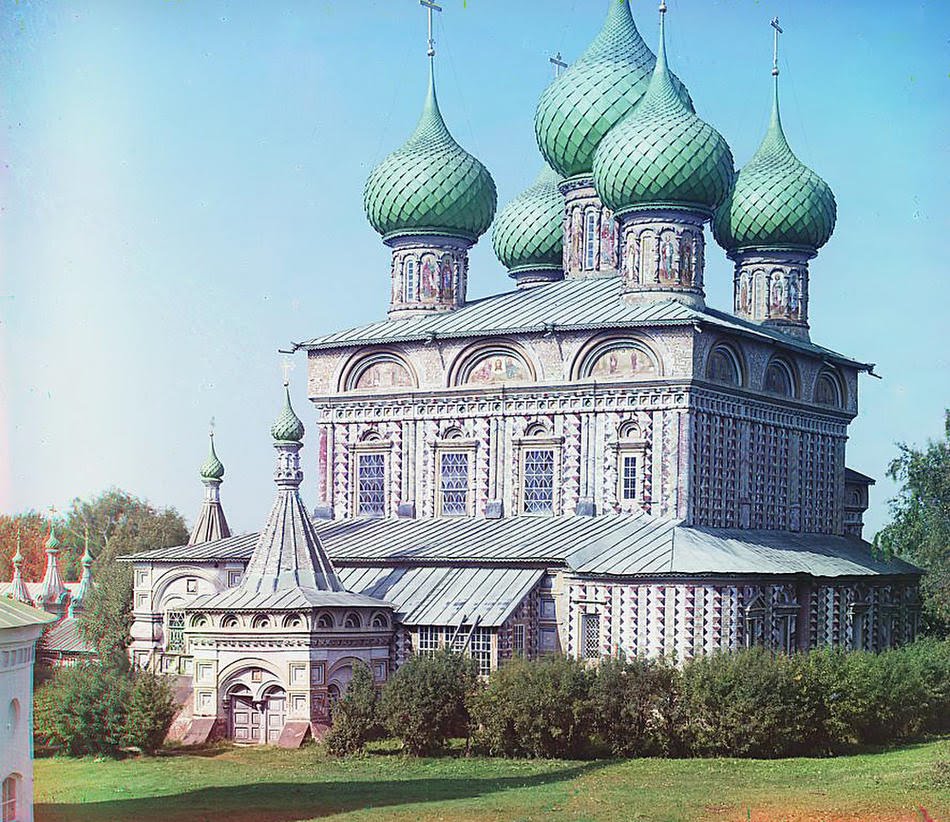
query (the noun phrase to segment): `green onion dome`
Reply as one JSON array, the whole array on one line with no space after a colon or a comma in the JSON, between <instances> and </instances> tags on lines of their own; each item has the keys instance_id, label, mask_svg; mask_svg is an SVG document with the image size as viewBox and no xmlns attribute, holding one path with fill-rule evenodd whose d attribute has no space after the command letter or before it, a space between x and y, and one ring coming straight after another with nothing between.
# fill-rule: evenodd
<instances>
[{"instance_id":1,"label":"green onion dome","mask_svg":"<svg viewBox=\"0 0 950 822\"><path fill-rule=\"evenodd\" d=\"M827 242L833 232L836 221L836 203L830 187L814 172L798 160L787 143L780 119L777 74L776 79L771 120L766 134L757 152L737 176L733 191L717 213L712 227L716 242L729 252L754 249L769 250L802 250L814 253Z\"/></svg>"},{"instance_id":2,"label":"green onion dome","mask_svg":"<svg viewBox=\"0 0 950 822\"><path fill-rule=\"evenodd\" d=\"M216 454L214 447L213 432L209 438L210 443L208 456L200 469L200 475L203 480L222 481L225 471L224 466Z\"/></svg>"},{"instance_id":3,"label":"green onion dome","mask_svg":"<svg viewBox=\"0 0 950 822\"><path fill-rule=\"evenodd\" d=\"M670 208L697 211L712 215L728 194L734 176L733 157L725 140L713 127L701 120L680 96L667 67L663 18L661 12L659 53L650 84L642 99L628 116L607 134L596 151L593 166L595 187L603 202L618 215L641 209Z\"/></svg>"},{"instance_id":4,"label":"green onion dome","mask_svg":"<svg viewBox=\"0 0 950 822\"><path fill-rule=\"evenodd\" d=\"M485 167L454 140L443 119L437 101L433 70L430 63L429 87L422 114L414 132L405 144L387 157L371 173L364 189L364 207L370 224L387 240L403 236L431 235L456 236L474 242L490 227L496 209L497 197L494 181Z\"/></svg>"},{"instance_id":5,"label":"green onion dome","mask_svg":"<svg viewBox=\"0 0 950 822\"><path fill-rule=\"evenodd\" d=\"M532 184L503 208L494 224L492 239L496 256L512 274L522 271L550 270L562 271L563 246L564 199L557 186L562 179L546 162L540 173Z\"/></svg>"},{"instance_id":6,"label":"green onion dome","mask_svg":"<svg viewBox=\"0 0 950 822\"><path fill-rule=\"evenodd\" d=\"M646 90L657 58L643 40L633 20L628 0L612 0L603 28L582 56L547 88L540 98L535 117L535 129L540 150L552 167L565 177L590 174L595 150L603 137L635 106ZM679 80L673 76L672 81L687 107L692 108L688 92Z\"/></svg>"},{"instance_id":7,"label":"green onion dome","mask_svg":"<svg viewBox=\"0 0 950 822\"><path fill-rule=\"evenodd\" d=\"M292 409L289 391L289 387L285 385L285 405L271 429L271 435L277 442L301 442L305 432L304 425Z\"/></svg>"}]
</instances>

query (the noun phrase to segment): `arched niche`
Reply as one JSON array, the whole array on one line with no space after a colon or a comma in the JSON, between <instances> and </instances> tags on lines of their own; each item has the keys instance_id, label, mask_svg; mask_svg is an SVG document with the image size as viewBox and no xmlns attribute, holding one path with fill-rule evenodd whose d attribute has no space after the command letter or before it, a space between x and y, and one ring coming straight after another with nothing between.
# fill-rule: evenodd
<instances>
[{"instance_id":1,"label":"arched niche","mask_svg":"<svg viewBox=\"0 0 950 822\"><path fill-rule=\"evenodd\" d=\"M398 389L412 389L417 387L418 382L413 369L408 361L400 355L391 351L378 351L368 354L362 354L353 359L344 370L340 387L342 391L365 392L384 391Z\"/></svg>"},{"instance_id":2,"label":"arched niche","mask_svg":"<svg viewBox=\"0 0 950 822\"><path fill-rule=\"evenodd\" d=\"M844 408L844 391L842 382L837 372L830 368L826 367L819 374L816 380L814 391L814 402L819 405L836 408Z\"/></svg>"},{"instance_id":3,"label":"arched niche","mask_svg":"<svg viewBox=\"0 0 950 822\"><path fill-rule=\"evenodd\" d=\"M536 373L528 357L521 347L511 342L499 342L486 345L479 345L468 349L460 355L451 371L450 384L455 386L484 387L503 384L523 384L535 381Z\"/></svg>"},{"instance_id":4,"label":"arched niche","mask_svg":"<svg viewBox=\"0 0 950 822\"><path fill-rule=\"evenodd\" d=\"M654 347L641 338L628 336L593 341L582 349L575 361L572 378L576 380L581 379L592 379L608 381L652 380L663 375L662 361Z\"/></svg>"},{"instance_id":5,"label":"arched niche","mask_svg":"<svg viewBox=\"0 0 950 822\"><path fill-rule=\"evenodd\" d=\"M774 357L767 365L763 381L763 390L767 393L777 396L793 398L797 395L797 376L793 366L788 360L782 357Z\"/></svg>"},{"instance_id":6,"label":"arched niche","mask_svg":"<svg viewBox=\"0 0 950 822\"><path fill-rule=\"evenodd\" d=\"M706 378L711 381L727 385L740 386L744 385L744 369L740 355L733 346L725 343L717 343L712 348L707 358L705 373Z\"/></svg>"}]
</instances>

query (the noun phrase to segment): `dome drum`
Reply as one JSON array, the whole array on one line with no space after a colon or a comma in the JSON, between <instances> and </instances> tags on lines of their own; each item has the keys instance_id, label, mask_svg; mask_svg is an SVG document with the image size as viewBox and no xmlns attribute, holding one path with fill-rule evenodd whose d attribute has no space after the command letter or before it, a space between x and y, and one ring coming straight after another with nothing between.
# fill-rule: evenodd
<instances>
[{"instance_id":1,"label":"dome drum","mask_svg":"<svg viewBox=\"0 0 950 822\"><path fill-rule=\"evenodd\" d=\"M567 278L583 277L617 273L619 264L619 232L617 222L612 211L603 204L594 187L592 177L571 177L561 183L560 189L564 197L563 244L563 268Z\"/></svg>"},{"instance_id":2,"label":"dome drum","mask_svg":"<svg viewBox=\"0 0 950 822\"><path fill-rule=\"evenodd\" d=\"M808 311L809 285L808 261L814 256L814 252L771 251L736 252L731 255L736 262L734 281L734 311L737 316L777 328L785 333L804 339L809 339Z\"/></svg>"},{"instance_id":3,"label":"dome drum","mask_svg":"<svg viewBox=\"0 0 950 822\"><path fill-rule=\"evenodd\" d=\"M662 299L674 299L696 309L704 308L704 268L705 242L703 229L704 218L701 214L690 212L657 210L629 212L620 219L622 259L621 274L624 281L623 298L625 302L636 303Z\"/></svg>"},{"instance_id":4,"label":"dome drum","mask_svg":"<svg viewBox=\"0 0 950 822\"><path fill-rule=\"evenodd\" d=\"M386 242L392 247L391 300L388 316L393 319L421 316L434 312L453 310L464 305L466 300L470 242L456 237L431 235L433 236L405 236Z\"/></svg>"}]
</instances>

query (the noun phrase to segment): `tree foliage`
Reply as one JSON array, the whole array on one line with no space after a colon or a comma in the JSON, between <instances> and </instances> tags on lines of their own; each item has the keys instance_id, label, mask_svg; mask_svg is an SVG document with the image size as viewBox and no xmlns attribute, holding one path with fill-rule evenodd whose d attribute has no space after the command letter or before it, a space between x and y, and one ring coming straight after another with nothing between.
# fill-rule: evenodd
<instances>
[{"instance_id":1,"label":"tree foliage","mask_svg":"<svg viewBox=\"0 0 950 822\"><path fill-rule=\"evenodd\" d=\"M364 663L354 665L353 673L345 694L335 705L333 711L333 724L325 739L326 746L329 753L339 756L360 753L367 742L379 736L379 695L370 670Z\"/></svg>"},{"instance_id":2,"label":"tree foliage","mask_svg":"<svg viewBox=\"0 0 950 822\"><path fill-rule=\"evenodd\" d=\"M12 559L17 547L17 532L19 528L21 549L24 560L21 570L24 578L28 581L37 581L42 579L46 565L45 543L49 534L49 521L38 513L32 511L12 516L0 514L0 580L5 581L12 579L13 568ZM72 551L71 545L61 546L62 556L68 556Z\"/></svg>"},{"instance_id":3,"label":"tree foliage","mask_svg":"<svg viewBox=\"0 0 950 822\"><path fill-rule=\"evenodd\" d=\"M177 710L172 689L166 678L149 671L139 671L135 673L129 695L127 714L124 725L123 739L126 745L137 747L146 753L152 754L162 745Z\"/></svg>"},{"instance_id":4,"label":"tree foliage","mask_svg":"<svg viewBox=\"0 0 950 822\"><path fill-rule=\"evenodd\" d=\"M899 443L899 456L891 462L887 475L901 485L899 493L890 503L893 521L876 536L875 543L888 554L904 558L928 571L921 584L924 608L925 625L932 632L946 636L950 630L950 409L945 414L945 431L943 440L928 442L925 448L920 449Z\"/></svg>"}]
</instances>

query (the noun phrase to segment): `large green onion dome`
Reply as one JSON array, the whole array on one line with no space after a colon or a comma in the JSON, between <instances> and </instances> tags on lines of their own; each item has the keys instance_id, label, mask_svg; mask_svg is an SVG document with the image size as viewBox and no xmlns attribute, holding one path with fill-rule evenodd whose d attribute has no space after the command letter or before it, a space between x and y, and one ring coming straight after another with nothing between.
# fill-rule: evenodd
<instances>
[{"instance_id":1,"label":"large green onion dome","mask_svg":"<svg viewBox=\"0 0 950 822\"><path fill-rule=\"evenodd\" d=\"M754 156L738 174L733 191L717 213L712 227L716 242L730 252L755 249L768 250L800 250L815 252L828 241L836 224L836 203L830 187L814 172L798 160L787 143L780 119L777 72L771 119L766 135Z\"/></svg>"},{"instance_id":2,"label":"large green onion dome","mask_svg":"<svg viewBox=\"0 0 950 822\"><path fill-rule=\"evenodd\" d=\"M488 229L494 216L497 199L495 184L487 169L456 142L449 132L440 112L436 95L433 70L430 65L429 87L422 114L414 132L405 144L387 157L370 174L364 190L364 207L370 224L387 240L402 236L430 235L455 236L474 242Z\"/></svg>"},{"instance_id":3,"label":"large green onion dome","mask_svg":"<svg viewBox=\"0 0 950 822\"><path fill-rule=\"evenodd\" d=\"M210 437L209 453L207 458L200 469L200 475L203 480L214 480L221 481L225 473L225 469L223 464L215 453L213 434Z\"/></svg>"},{"instance_id":4,"label":"large green onion dome","mask_svg":"<svg viewBox=\"0 0 950 822\"><path fill-rule=\"evenodd\" d=\"M495 222L492 235L493 246L497 257L510 272L546 270L558 271L562 269L563 241L564 199L558 188L561 177L546 163L532 184L503 208Z\"/></svg>"},{"instance_id":5,"label":"large green onion dome","mask_svg":"<svg viewBox=\"0 0 950 822\"><path fill-rule=\"evenodd\" d=\"M643 40L633 20L628 0L612 0L604 27L582 56L547 88L540 98L535 117L535 129L540 150L549 163L564 177L591 174L594 151L605 134L629 112L646 91L656 60L655 56ZM687 106L691 107L688 92L679 80L673 76L672 81Z\"/></svg>"},{"instance_id":6,"label":"large green onion dome","mask_svg":"<svg viewBox=\"0 0 950 822\"><path fill-rule=\"evenodd\" d=\"M618 215L646 208L664 208L685 209L712 214L728 195L734 176L733 157L725 140L713 127L701 120L680 96L667 66L663 17L661 13L659 54L648 89L633 111L602 140L595 154L593 168L595 186L603 202Z\"/></svg>"},{"instance_id":7,"label":"large green onion dome","mask_svg":"<svg viewBox=\"0 0 950 822\"><path fill-rule=\"evenodd\" d=\"M304 426L293 410L290 399L289 388L285 384L285 405L271 429L272 438L279 442L301 442L305 432Z\"/></svg>"}]
</instances>

